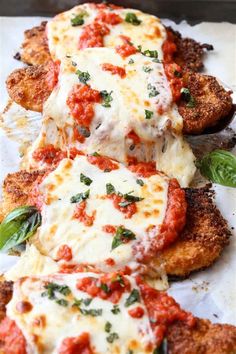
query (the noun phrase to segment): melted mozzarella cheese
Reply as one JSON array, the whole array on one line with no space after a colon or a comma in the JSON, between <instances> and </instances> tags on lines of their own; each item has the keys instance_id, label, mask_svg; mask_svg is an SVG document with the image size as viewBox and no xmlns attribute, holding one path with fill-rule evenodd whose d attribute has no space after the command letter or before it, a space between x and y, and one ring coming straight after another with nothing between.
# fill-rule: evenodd
<instances>
[{"instance_id":1,"label":"melted mozzarella cheese","mask_svg":"<svg viewBox=\"0 0 236 354\"><path fill-rule=\"evenodd\" d=\"M129 58L123 59L110 48L88 48L65 60L62 65L59 77L59 83L55 88L44 106L44 119L41 134L33 146L32 152L39 146L50 144L56 145L63 150L70 145L89 153L96 151L125 163L129 155L137 157L141 161L157 160L157 168L160 169L160 158L163 171L177 178L182 186L186 186L192 178L195 171L194 157L188 145L182 137L182 119L172 101L172 94L162 64L153 62L151 58L146 57L139 53L132 56L134 62L129 65ZM90 129L90 135L82 144L74 139L73 132L75 121L72 117L66 102L74 86L80 83L76 70L89 73L90 77L88 84L94 89L100 92L105 90L112 95L111 107L104 107L102 103L95 103L94 108L94 117ZM103 63L111 63L126 70L126 75L123 79L118 75L113 75L109 72L101 69ZM130 131L135 131L142 141L138 147L131 151L132 141L126 137ZM163 149L163 139L168 133L173 136L169 141L168 156L165 150L161 155L157 152ZM155 88L157 95L150 98L150 86ZM152 113L151 119L146 119L146 110ZM176 154L180 163L175 164ZM182 147L176 151L175 146ZM162 163L170 159L170 163ZM148 68L148 73L143 69Z\"/></svg>"},{"instance_id":2,"label":"melted mozzarella cheese","mask_svg":"<svg viewBox=\"0 0 236 354\"><path fill-rule=\"evenodd\" d=\"M130 316L128 312L131 309L137 307L137 302L126 308L125 302L130 293L126 292L123 293L117 305L121 311L113 315L112 310L114 305L112 302L95 297L88 306L82 305L80 306L86 310L95 309L102 309L102 315L94 317L80 313L79 309L73 307L74 299L85 299L91 297L86 293L75 288L77 280L86 277L98 278L99 274L89 273L80 273L67 275L58 274L51 276L24 278L20 279L14 286L13 298L7 306L7 316L14 320L25 336L27 343L27 354L54 354L58 353L62 342L65 338L72 337L77 337L85 332L89 333L91 346L97 354L113 353L116 354L126 354L129 349L141 354L147 353L152 353L154 348L154 337L151 328L146 308L141 300L138 304L144 311L144 315L141 319L136 319ZM55 294L58 299L65 299L69 302L67 306L58 305L55 299L50 299L46 296L41 295L45 290L44 285L47 283L55 283L59 285L65 285L69 287L71 291L70 295L65 296L57 292ZM18 312L17 309L22 301L28 301L32 306L32 310L23 314ZM105 326L108 321L111 325L111 333L117 333L119 337L111 343L107 340L109 333L105 331ZM127 277L131 284L131 289L139 289L133 278Z\"/></svg>"},{"instance_id":3,"label":"melted mozzarella cheese","mask_svg":"<svg viewBox=\"0 0 236 354\"><path fill-rule=\"evenodd\" d=\"M141 45L143 50L157 50L159 53L159 58L162 59L162 45L166 37L166 30L157 17L132 9L118 9L114 10L105 10L106 13L117 14L124 20L119 24L115 25L107 25L111 32L104 37L104 46L112 48L121 44L120 39L120 35L124 35L129 37L135 46ZM47 25L47 33L50 52L54 60L64 60L66 55L70 55L75 54L78 50L79 39L85 26L89 25L94 22L95 18L99 14L99 10L92 4L84 4L75 7L68 11L60 14L53 18ZM140 21L142 21L140 25L136 26L125 21L126 13L134 13ZM76 15L82 14L83 13L87 13L83 18L85 23L80 26L72 26L71 21Z\"/></svg>"},{"instance_id":4,"label":"melted mozzarella cheese","mask_svg":"<svg viewBox=\"0 0 236 354\"><path fill-rule=\"evenodd\" d=\"M73 256L71 263L88 263L94 265L98 268L107 271L120 269L128 265L133 269L137 269L133 248L137 241L145 243L148 227L155 225L157 229L163 222L167 205L168 180L165 176L158 174L142 179L145 185L141 186L136 182L138 176L119 163L119 169L106 173L88 162L86 157L82 156L74 160L64 159L55 171L49 174L40 185L40 191L44 196L45 204L42 211L42 223L37 238L40 244L40 249L45 254L57 260L58 249L65 244L71 248ZM114 207L113 202L106 195L106 187L109 183L113 185L116 191L123 194L127 193L144 199L136 203L137 211L131 218L125 218L125 214ZM92 226L86 226L73 216L76 209L76 203L71 203L71 197L82 192L90 191L89 197L86 201L86 213L91 216L94 211L96 213L94 222ZM122 226L135 234L137 240L131 240L112 250L112 243L114 236L102 230L104 225ZM80 181L81 172L93 181L89 187ZM107 265L106 260L111 258L115 261L115 265Z\"/></svg>"}]
</instances>

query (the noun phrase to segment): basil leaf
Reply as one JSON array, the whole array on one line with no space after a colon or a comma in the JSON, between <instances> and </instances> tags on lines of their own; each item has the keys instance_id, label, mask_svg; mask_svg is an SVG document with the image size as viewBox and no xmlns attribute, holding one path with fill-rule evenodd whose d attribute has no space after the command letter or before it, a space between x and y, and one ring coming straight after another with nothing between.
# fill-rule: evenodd
<instances>
[{"instance_id":1,"label":"basil leaf","mask_svg":"<svg viewBox=\"0 0 236 354\"><path fill-rule=\"evenodd\" d=\"M117 333L114 332L110 334L106 339L108 343L112 343L115 341L113 340L119 339L119 337Z\"/></svg>"},{"instance_id":2,"label":"basil leaf","mask_svg":"<svg viewBox=\"0 0 236 354\"><path fill-rule=\"evenodd\" d=\"M101 105L107 108L111 107L111 106L110 102L114 100L113 99L111 95L113 91L112 91L109 93L106 90L100 91L100 93L103 99L103 104Z\"/></svg>"},{"instance_id":3,"label":"basil leaf","mask_svg":"<svg viewBox=\"0 0 236 354\"><path fill-rule=\"evenodd\" d=\"M105 332L109 333L111 329L112 325L108 320L105 324L105 329L104 327L105 331Z\"/></svg>"},{"instance_id":4,"label":"basil leaf","mask_svg":"<svg viewBox=\"0 0 236 354\"><path fill-rule=\"evenodd\" d=\"M100 285L100 287L104 292L108 294L108 292L109 294L111 290L110 289L107 284L103 283Z\"/></svg>"},{"instance_id":5,"label":"basil leaf","mask_svg":"<svg viewBox=\"0 0 236 354\"><path fill-rule=\"evenodd\" d=\"M111 310L112 313L116 315L116 314L120 313L120 309L118 305L113 305L113 308Z\"/></svg>"},{"instance_id":6,"label":"basil leaf","mask_svg":"<svg viewBox=\"0 0 236 354\"><path fill-rule=\"evenodd\" d=\"M125 21L132 24L136 26L140 25L142 21L138 19L135 13L127 13L125 19Z\"/></svg>"},{"instance_id":7,"label":"basil leaf","mask_svg":"<svg viewBox=\"0 0 236 354\"><path fill-rule=\"evenodd\" d=\"M137 48L140 53L145 56L148 57L156 59L158 59L158 54L157 50L146 50L142 51L142 46L140 45L139 44Z\"/></svg>"},{"instance_id":8,"label":"basil leaf","mask_svg":"<svg viewBox=\"0 0 236 354\"><path fill-rule=\"evenodd\" d=\"M14 209L13 211L9 213L3 221L0 226L0 250L6 251L22 243L32 236L41 224L41 215L37 208L32 206L23 206Z\"/></svg>"},{"instance_id":9,"label":"basil leaf","mask_svg":"<svg viewBox=\"0 0 236 354\"><path fill-rule=\"evenodd\" d=\"M101 316L102 314L102 309L88 309L90 310L79 308L81 309L79 309L82 314L85 315L89 315L93 317Z\"/></svg>"},{"instance_id":10,"label":"basil leaf","mask_svg":"<svg viewBox=\"0 0 236 354\"><path fill-rule=\"evenodd\" d=\"M106 186L106 192L108 195L111 194L116 193L115 188L111 183L107 183Z\"/></svg>"},{"instance_id":11,"label":"basil leaf","mask_svg":"<svg viewBox=\"0 0 236 354\"><path fill-rule=\"evenodd\" d=\"M150 73L153 69L147 66L143 66L143 71L147 73Z\"/></svg>"},{"instance_id":12,"label":"basil leaf","mask_svg":"<svg viewBox=\"0 0 236 354\"><path fill-rule=\"evenodd\" d=\"M55 301L57 302L56 303L60 305L61 306L67 307L68 305L68 301L64 299L59 299Z\"/></svg>"},{"instance_id":13,"label":"basil leaf","mask_svg":"<svg viewBox=\"0 0 236 354\"><path fill-rule=\"evenodd\" d=\"M139 197L131 195L131 194L128 193L123 195L124 199L130 202L135 202L142 201L144 198Z\"/></svg>"},{"instance_id":14,"label":"basil leaf","mask_svg":"<svg viewBox=\"0 0 236 354\"><path fill-rule=\"evenodd\" d=\"M80 175L80 182L86 184L84 185L91 186L89 185L93 182L92 179L91 179L83 174L82 172Z\"/></svg>"},{"instance_id":15,"label":"basil leaf","mask_svg":"<svg viewBox=\"0 0 236 354\"><path fill-rule=\"evenodd\" d=\"M200 170L201 174L207 178L211 181L218 184L230 187L236 188L236 156L229 152L222 150L218 149L205 155L201 160L197 162L197 166Z\"/></svg>"},{"instance_id":16,"label":"basil leaf","mask_svg":"<svg viewBox=\"0 0 236 354\"><path fill-rule=\"evenodd\" d=\"M151 119L153 115L153 112L149 110L145 110L145 119Z\"/></svg>"},{"instance_id":17,"label":"basil leaf","mask_svg":"<svg viewBox=\"0 0 236 354\"><path fill-rule=\"evenodd\" d=\"M83 72L78 69L75 73L77 76L78 74L79 81L84 84L87 85L87 81L91 80L89 79L91 78L89 73L87 72Z\"/></svg>"},{"instance_id":18,"label":"basil leaf","mask_svg":"<svg viewBox=\"0 0 236 354\"><path fill-rule=\"evenodd\" d=\"M138 184L141 186L145 185L144 184L143 180L141 179L137 179L136 182Z\"/></svg>"},{"instance_id":19,"label":"basil leaf","mask_svg":"<svg viewBox=\"0 0 236 354\"><path fill-rule=\"evenodd\" d=\"M127 241L128 240L132 240L136 239L135 235L131 230L123 228L122 226L121 226L117 228L115 236L113 239L112 244L112 250L116 248Z\"/></svg>"},{"instance_id":20,"label":"basil leaf","mask_svg":"<svg viewBox=\"0 0 236 354\"><path fill-rule=\"evenodd\" d=\"M79 203L87 199L88 198L89 198L90 191L89 188L86 192L80 193L77 194L71 197L70 202L73 203Z\"/></svg>"},{"instance_id":21,"label":"basil leaf","mask_svg":"<svg viewBox=\"0 0 236 354\"><path fill-rule=\"evenodd\" d=\"M159 93L159 91L157 91L156 87L151 85L150 83L149 85L148 83L147 88L149 91L149 97L154 97L158 95Z\"/></svg>"},{"instance_id":22,"label":"basil leaf","mask_svg":"<svg viewBox=\"0 0 236 354\"><path fill-rule=\"evenodd\" d=\"M124 201L117 204L121 207L126 207L134 202L128 201Z\"/></svg>"},{"instance_id":23,"label":"basil leaf","mask_svg":"<svg viewBox=\"0 0 236 354\"><path fill-rule=\"evenodd\" d=\"M74 26L79 26L84 24L84 17L89 15L88 14L86 11L84 11L82 12L71 19L71 25Z\"/></svg>"},{"instance_id":24,"label":"basil leaf","mask_svg":"<svg viewBox=\"0 0 236 354\"><path fill-rule=\"evenodd\" d=\"M77 126L77 127L79 134L80 134L84 137L86 138L90 137L91 134L89 128L88 128L84 126Z\"/></svg>"},{"instance_id":25,"label":"basil leaf","mask_svg":"<svg viewBox=\"0 0 236 354\"><path fill-rule=\"evenodd\" d=\"M128 307L133 304L133 303L141 301L140 300L140 295L138 290L137 289L133 289L130 294L128 298L127 298L125 302L125 306Z\"/></svg>"},{"instance_id":26,"label":"basil leaf","mask_svg":"<svg viewBox=\"0 0 236 354\"><path fill-rule=\"evenodd\" d=\"M189 89L183 87L180 92L181 92L181 96L184 101L188 103L187 104L186 106L189 108L191 108L195 107L195 100L193 96L191 94Z\"/></svg>"}]
</instances>

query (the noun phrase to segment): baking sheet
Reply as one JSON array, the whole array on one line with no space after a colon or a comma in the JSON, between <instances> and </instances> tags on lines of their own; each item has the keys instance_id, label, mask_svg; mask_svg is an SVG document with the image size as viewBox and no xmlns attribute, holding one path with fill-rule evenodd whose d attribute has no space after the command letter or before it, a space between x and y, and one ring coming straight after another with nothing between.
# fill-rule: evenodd
<instances>
[{"instance_id":1,"label":"baking sheet","mask_svg":"<svg viewBox=\"0 0 236 354\"><path fill-rule=\"evenodd\" d=\"M208 318L213 322L230 323L236 325L236 202L236 189L219 186L214 186L216 193L216 203L224 216L228 221L233 233L230 244L221 257L211 268L193 275L188 280L172 283L169 292L184 308L191 311L195 315L204 318ZM236 25L225 23L202 23L195 26L191 26L184 22L177 25L170 21L164 19L164 23L180 31L184 35L194 38L199 41L213 44L216 50L207 54L205 62L205 71L219 78L232 89L236 92ZM6 17L0 19L0 111L4 108L8 98L4 83L7 76L14 69L23 65L12 58L18 50L23 39L24 30L38 24L46 18L38 17L20 17L16 18ZM33 113L30 117L30 127L25 134L25 128L18 129L18 134L14 136L14 129L7 133L5 129L0 129L0 184L6 174L18 170L20 161L19 148L20 135L26 135L28 139L32 139L32 131L36 135L40 120L40 115ZM16 262L17 258L1 254L0 261L0 273L6 270ZM26 115L25 111L15 107L18 111L18 116L21 120ZM236 126L236 121L232 126Z\"/></svg>"}]
</instances>

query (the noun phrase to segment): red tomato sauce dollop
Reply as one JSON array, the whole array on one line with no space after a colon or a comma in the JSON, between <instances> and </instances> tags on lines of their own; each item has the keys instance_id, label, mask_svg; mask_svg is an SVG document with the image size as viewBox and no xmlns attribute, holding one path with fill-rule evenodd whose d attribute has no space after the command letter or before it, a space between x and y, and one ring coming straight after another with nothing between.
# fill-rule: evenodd
<instances>
[{"instance_id":1,"label":"red tomato sauce dollop","mask_svg":"<svg viewBox=\"0 0 236 354\"><path fill-rule=\"evenodd\" d=\"M89 132L90 125L94 116L94 104L101 102L101 96L99 91L93 89L87 85L78 84L74 86L67 99L67 104L70 109L70 113L80 127L86 128ZM79 142L83 143L85 139L85 136L81 134L77 128L76 130L75 137Z\"/></svg>"},{"instance_id":2,"label":"red tomato sauce dollop","mask_svg":"<svg viewBox=\"0 0 236 354\"><path fill-rule=\"evenodd\" d=\"M150 323L153 331L158 345L160 345L165 335L167 329L169 325L176 321L182 321L186 323L189 327L193 327L195 324L195 319L192 314L181 309L181 308L177 302L165 292L159 291L150 287L146 284L137 276L137 282L139 286L141 293L142 298L147 309L149 316L149 318L153 320Z\"/></svg>"},{"instance_id":3,"label":"red tomato sauce dollop","mask_svg":"<svg viewBox=\"0 0 236 354\"><path fill-rule=\"evenodd\" d=\"M102 299L111 301L112 303L117 304L119 301L123 293L130 290L130 284L129 280L118 272L112 272L114 273L103 274L100 278L90 277L82 278L77 280L77 289L78 289L87 293L92 297L98 297Z\"/></svg>"},{"instance_id":4,"label":"red tomato sauce dollop","mask_svg":"<svg viewBox=\"0 0 236 354\"><path fill-rule=\"evenodd\" d=\"M121 202L125 202L126 200L121 196L114 193L107 195L107 198L111 200L112 200L114 207L124 214L127 219L131 218L137 211L137 207L135 202L123 207L119 205ZM129 241L128 238L127 241Z\"/></svg>"},{"instance_id":5,"label":"red tomato sauce dollop","mask_svg":"<svg viewBox=\"0 0 236 354\"><path fill-rule=\"evenodd\" d=\"M49 89L53 90L53 88L57 85L58 81L58 79L60 68L60 60L55 61L55 62L51 60L48 64L48 69L46 79Z\"/></svg>"},{"instance_id":6,"label":"red tomato sauce dollop","mask_svg":"<svg viewBox=\"0 0 236 354\"><path fill-rule=\"evenodd\" d=\"M118 75L122 78L124 78L126 76L126 72L124 68L110 64L111 63L105 63L103 64L102 65L102 70L111 72L112 76L113 75L117 74Z\"/></svg>"},{"instance_id":7,"label":"red tomato sauce dollop","mask_svg":"<svg viewBox=\"0 0 236 354\"><path fill-rule=\"evenodd\" d=\"M21 331L18 327L15 322L7 317L5 317L0 324L0 334L1 348L1 352L11 354L26 354L26 341Z\"/></svg>"},{"instance_id":8,"label":"red tomato sauce dollop","mask_svg":"<svg viewBox=\"0 0 236 354\"><path fill-rule=\"evenodd\" d=\"M90 164L96 165L99 169L104 171L109 172L113 170L119 169L119 165L111 159L109 157L98 155L88 155L87 158Z\"/></svg>"},{"instance_id":9,"label":"red tomato sauce dollop","mask_svg":"<svg viewBox=\"0 0 236 354\"><path fill-rule=\"evenodd\" d=\"M118 14L110 12L100 11L98 15L95 19L95 21L96 21L112 25L116 25L122 22L123 21L121 17Z\"/></svg>"},{"instance_id":10,"label":"red tomato sauce dollop","mask_svg":"<svg viewBox=\"0 0 236 354\"><path fill-rule=\"evenodd\" d=\"M109 28L105 23L94 22L90 24L86 26L85 26L79 39L78 48L78 49L82 49L96 47L103 47L104 45L103 39L105 35L106 35L110 33L110 29Z\"/></svg>"},{"instance_id":11,"label":"red tomato sauce dollop","mask_svg":"<svg viewBox=\"0 0 236 354\"><path fill-rule=\"evenodd\" d=\"M129 37L122 35L120 35L121 40L122 38L123 44L121 45L119 45L115 47L117 53L123 57L124 58L137 53L137 50L131 42L131 39Z\"/></svg>"},{"instance_id":12,"label":"red tomato sauce dollop","mask_svg":"<svg viewBox=\"0 0 236 354\"><path fill-rule=\"evenodd\" d=\"M85 208L86 210L86 205L87 205L86 201L82 201L77 205L73 216L74 218L79 220L80 222L84 223L84 225L89 227L93 225L95 218L96 211L93 211L92 215L90 216L86 213Z\"/></svg>"},{"instance_id":13,"label":"red tomato sauce dollop","mask_svg":"<svg viewBox=\"0 0 236 354\"><path fill-rule=\"evenodd\" d=\"M59 349L59 354L93 354L94 352L91 347L89 333L85 332L83 332L80 336L76 337L69 337L64 339Z\"/></svg>"},{"instance_id":14,"label":"red tomato sauce dollop","mask_svg":"<svg viewBox=\"0 0 236 354\"><path fill-rule=\"evenodd\" d=\"M140 177L149 177L153 175L157 174L156 165L157 164L153 161L147 162L140 162L133 164L132 162L134 161L131 161L131 163L128 167L131 171L135 173Z\"/></svg>"},{"instance_id":15,"label":"red tomato sauce dollop","mask_svg":"<svg viewBox=\"0 0 236 354\"><path fill-rule=\"evenodd\" d=\"M61 260L70 261L72 258L72 251L70 247L67 245L65 244L60 246L57 252L57 260Z\"/></svg>"}]
</instances>

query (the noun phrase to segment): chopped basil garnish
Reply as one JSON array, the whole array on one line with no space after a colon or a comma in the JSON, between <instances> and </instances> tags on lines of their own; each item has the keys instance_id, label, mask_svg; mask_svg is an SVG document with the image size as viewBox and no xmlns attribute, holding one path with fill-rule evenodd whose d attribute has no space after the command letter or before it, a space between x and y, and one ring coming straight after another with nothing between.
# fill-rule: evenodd
<instances>
[{"instance_id":1,"label":"chopped basil garnish","mask_svg":"<svg viewBox=\"0 0 236 354\"><path fill-rule=\"evenodd\" d=\"M112 310L111 308L111 312L116 315L116 314L120 313L120 307L119 309L118 305L114 305L113 308Z\"/></svg>"},{"instance_id":2,"label":"chopped basil garnish","mask_svg":"<svg viewBox=\"0 0 236 354\"><path fill-rule=\"evenodd\" d=\"M158 59L158 54L157 50L146 50L142 51L142 46L140 45L139 44L137 48L140 53L145 56L148 57L156 59Z\"/></svg>"},{"instance_id":3,"label":"chopped basil garnish","mask_svg":"<svg viewBox=\"0 0 236 354\"><path fill-rule=\"evenodd\" d=\"M82 172L80 175L80 182L86 184L84 185L91 186L89 185L93 182L92 179L91 179L83 174Z\"/></svg>"},{"instance_id":4,"label":"chopped basil garnish","mask_svg":"<svg viewBox=\"0 0 236 354\"><path fill-rule=\"evenodd\" d=\"M141 186L145 185L144 184L143 180L141 179L137 179L136 182L138 184Z\"/></svg>"},{"instance_id":5,"label":"chopped basil garnish","mask_svg":"<svg viewBox=\"0 0 236 354\"><path fill-rule=\"evenodd\" d=\"M117 278L112 279L112 283L117 282L123 287L125 286L124 280L122 276L119 274L115 277Z\"/></svg>"},{"instance_id":6,"label":"chopped basil garnish","mask_svg":"<svg viewBox=\"0 0 236 354\"><path fill-rule=\"evenodd\" d=\"M32 206L24 206L16 208L7 215L0 225L0 250L6 251L24 242L28 239L35 233L37 229L41 224L41 215L37 208Z\"/></svg>"},{"instance_id":7,"label":"chopped basil garnish","mask_svg":"<svg viewBox=\"0 0 236 354\"><path fill-rule=\"evenodd\" d=\"M100 155L100 154L96 152L95 152L91 155L95 157L101 156Z\"/></svg>"},{"instance_id":8,"label":"chopped basil garnish","mask_svg":"<svg viewBox=\"0 0 236 354\"><path fill-rule=\"evenodd\" d=\"M133 202L138 202L143 200L144 198L139 197L135 196L134 196L130 194L132 192L128 193L127 193L123 195L123 196L126 201Z\"/></svg>"},{"instance_id":9,"label":"chopped basil garnish","mask_svg":"<svg viewBox=\"0 0 236 354\"><path fill-rule=\"evenodd\" d=\"M84 11L82 12L71 19L71 25L74 26L79 26L84 24L84 17L89 15L88 14L86 11Z\"/></svg>"},{"instance_id":10,"label":"chopped basil garnish","mask_svg":"<svg viewBox=\"0 0 236 354\"><path fill-rule=\"evenodd\" d=\"M49 283L44 286L44 288L47 290L40 295L43 296L47 296L50 300L52 299L56 299L56 297L55 293L57 292L65 296L69 295L71 292L70 288L66 285L61 285L54 283Z\"/></svg>"},{"instance_id":11,"label":"chopped basil garnish","mask_svg":"<svg viewBox=\"0 0 236 354\"><path fill-rule=\"evenodd\" d=\"M134 353L133 350L129 349L128 350L126 354L133 354Z\"/></svg>"},{"instance_id":12,"label":"chopped basil garnish","mask_svg":"<svg viewBox=\"0 0 236 354\"><path fill-rule=\"evenodd\" d=\"M105 332L109 333L112 327L112 325L108 320L105 324Z\"/></svg>"},{"instance_id":13,"label":"chopped basil garnish","mask_svg":"<svg viewBox=\"0 0 236 354\"><path fill-rule=\"evenodd\" d=\"M114 332L110 334L106 339L108 343L112 343L116 340L120 338L119 337L117 333Z\"/></svg>"},{"instance_id":14,"label":"chopped basil garnish","mask_svg":"<svg viewBox=\"0 0 236 354\"><path fill-rule=\"evenodd\" d=\"M149 91L149 97L154 97L158 95L159 93L157 90L155 86L154 86L149 83L147 86L147 88Z\"/></svg>"},{"instance_id":15,"label":"chopped basil garnish","mask_svg":"<svg viewBox=\"0 0 236 354\"><path fill-rule=\"evenodd\" d=\"M138 19L135 13L127 13L125 17L125 21L132 24L136 26L140 25L142 21Z\"/></svg>"},{"instance_id":16,"label":"chopped basil garnish","mask_svg":"<svg viewBox=\"0 0 236 354\"><path fill-rule=\"evenodd\" d=\"M73 203L79 203L87 199L88 197L89 199L90 190L87 190L86 192L75 194L77 195L72 196L70 200L72 204Z\"/></svg>"},{"instance_id":17,"label":"chopped basil garnish","mask_svg":"<svg viewBox=\"0 0 236 354\"><path fill-rule=\"evenodd\" d=\"M112 250L116 248L127 241L128 240L132 240L136 239L136 237L134 233L131 230L123 228L122 226L121 226L117 228L116 233L113 239L112 244Z\"/></svg>"},{"instance_id":18,"label":"chopped basil garnish","mask_svg":"<svg viewBox=\"0 0 236 354\"><path fill-rule=\"evenodd\" d=\"M182 77L182 73L177 70L175 70L174 73L175 77L181 78Z\"/></svg>"},{"instance_id":19,"label":"chopped basil garnish","mask_svg":"<svg viewBox=\"0 0 236 354\"><path fill-rule=\"evenodd\" d=\"M153 115L153 112L149 110L145 110L145 119L151 119Z\"/></svg>"},{"instance_id":20,"label":"chopped basil garnish","mask_svg":"<svg viewBox=\"0 0 236 354\"><path fill-rule=\"evenodd\" d=\"M135 61L131 58L128 63L129 64L133 64L134 62Z\"/></svg>"},{"instance_id":21,"label":"chopped basil garnish","mask_svg":"<svg viewBox=\"0 0 236 354\"><path fill-rule=\"evenodd\" d=\"M83 303L85 306L89 306L93 299L94 298L86 298L84 299L74 299L74 302L72 306L75 307L76 307L80 308Z\"/></svg>"},{"instance_id":22,"label":"chopped basil garnish","mask_svg":"<svg viewBox=\"0 0 236 354\"><path fill-rule=\"evenodd\" d=\"M120 202L117 204L121 207L127 207L129 205L133 203L134 202L128 201L122 201L124 202Z\"/></svg>"},{"instance_id":23,"label":"chopped basil garnish","mask_svg":"<svg viewBox=\"0 0 236 354\"><path fill-rule=\"evenodd\" d=\"M110 183L107 183L106 186L106 194L109 194L107 195L111 194L116 193L115 187Z\"/></svg>"},{"instance_id":24,"label":"chopped basil garnish","mask_svg":"<svg viewBox=\"0 0 236 354\"><path fill-rule=\"evenodd\" d=\"M197 166L200 170L201 174L207 178L211 181L218 184L230 187L236 188L236 156L228 151L218 149L205 155L201 160L197 162Z\"/></svg>"},{"instance_id":25,"label":"chopped basil garnish","mask_svg":"<svg viewBox=\"0 0 236 354\"><path fill-rule=\"evenodd\" d=\"M68 305L68 301L64 299L60 299L56 300L56 303L61 306L67 307Z\"/></svg>"},{"instance_id":26,"label":"chopped basil garnish","mask_svg":"<svg viewBox=\"0 0 236 354\"><path fill-rule=\"evenodd\" d=\"M187 101L187 105L185 105L189 108L191 108L195 107L195 100L193 96L191 94L189 89L187 88L182 88L180 92L181 92L181 96L186 103Z\"/></svg>"},{"instance_id":27,"label":"chopped basil garnish","mask_svg":"<svg viewBox=\"0 0 236 354\"><path fill-rule=\"evenodd\" d=\"M153 69L147 66L143 66L143 71L147 73L150 73Z\"/></svg>"},{"instance_id":28,"label":"chopped basil garnish","mask_svg":"<svg viewBox=\"0 0 236 354\"><path fill-rule=\"evenodd\" d=\"M86 309L80 308L79 309L82 314L87 316L88 315L92 316L93 317L101 316L102 314L102 309L88 309L90 310Z\"/></svg>"},{"instance_id":29,"label":"chopped basil garnish","mask_svg":"<svg viewBox=\"0 0 236 354\"><path fill-rule=\"evenodd\" d=\"M111 290L110 289L107 284L103 283L101 283L100 288L106 293L110 293Z\"/></svg>"},{"instance_id":30,"label":"chopped basil garnish","mask_svg":"<svg viewBox=\"0 0 236 354\"><path fill-rule=\"evenodd\" d=\"M91 80L89 79L91 78L89 73L87 72L83 72L79 70L78 70L74 73L77 73L75 74L79 76L78 77L81 83L85 84L86 85L87 85L87 81Z\"/></svg>"},{"instance_id":31,"label":"chopped basil garnish","mask_svg":"<svg viewBox=\"0 0 236 354\"><path fill-rule=\"evenodd\" d=\"M82 300L84 305L87 306L89 306L93 299L94 298L86 298Z\"/></svg>"},{"instance_id":32,"label":"chopped basil garnish","mask_svg":"<svg viewBox=\"0 0 236 354\"><path fill-rule=\"evenodd\" d=\"M107 108L111 107L111 106L110 102L113 101L112 95L111 95L113 91L112 91L109 93L105 90L101 91L100 92L100 93L103 99L103 104L101 105Z\"/></svg>"},{"instance_id":33,"label":"chopped basil garnish","mask_svg":"<svg viewBox=\"0 0 236 354\"><path fill-rule=\"evenodd\" d=\"M138 290L137 289L133 289L130 294L128 298L126 299L125 306L128 307L133 304L133 303L141 301L140 300L140 295Z\"/></svg>"},{"instance_id":34,"label":"chopped basil garnish","mask_svg":"<svg viewBox=\"0 0 236 354\"><path fill-rule=\"evenodd\" d=\"M79 132L83 137L88 138L90 135L90 131L87 127L83 126L78 126L77 128Z\"/></svg>"}]
</instances>

